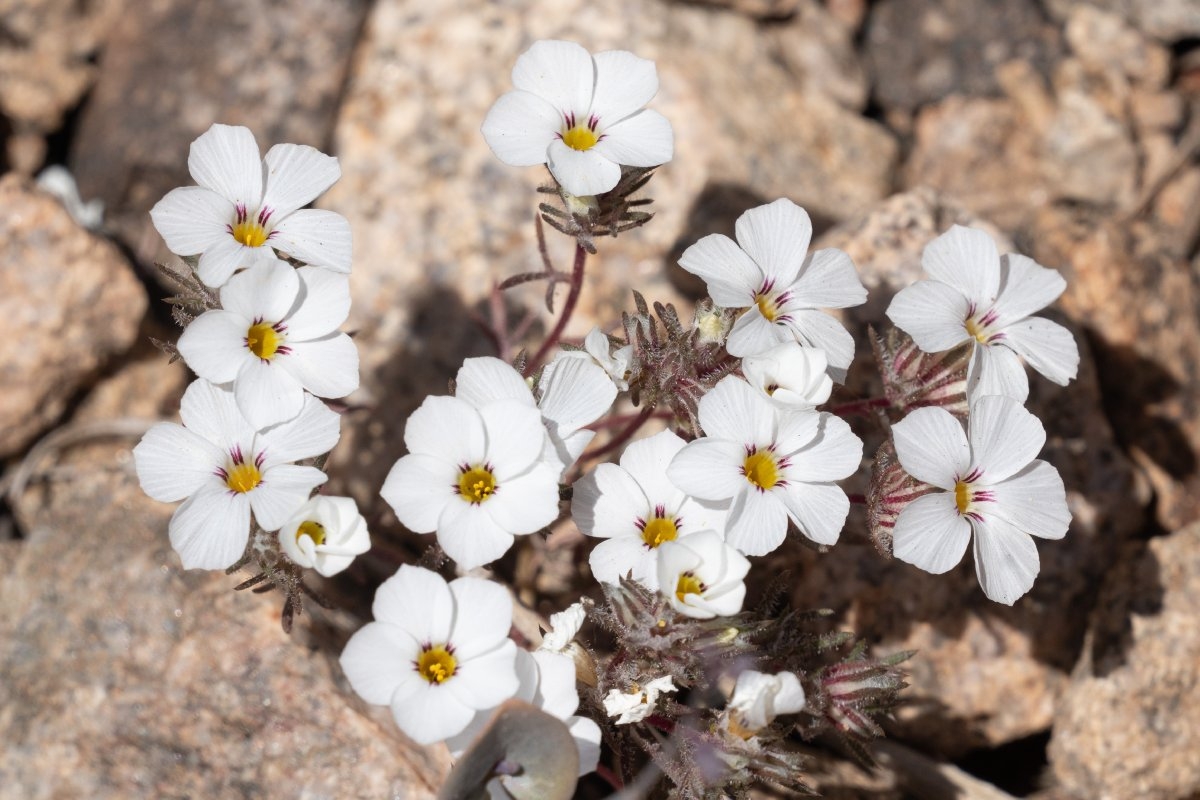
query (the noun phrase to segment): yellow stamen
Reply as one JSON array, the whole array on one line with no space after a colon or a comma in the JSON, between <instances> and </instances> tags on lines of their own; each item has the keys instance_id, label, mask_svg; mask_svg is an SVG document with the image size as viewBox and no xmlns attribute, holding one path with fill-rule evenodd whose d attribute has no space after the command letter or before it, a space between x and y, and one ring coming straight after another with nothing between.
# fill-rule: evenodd
<instances>
[{"instance_id":1,"label":"yellow stamen","mask_svg":"<svg viewBox=\"0 0 1200 800\"><path fill-rule=\"evenodd\" d=\"M779 473L773 454L769 451L758 451L746 457L743 470L747 480L761 490L771 490L779 481Z\"/></svg>"},{"instance_id":2,"label":"yellow stamen","mask_svg":"<svg viewBox=\"0 0 1200 800\"><path fill-rule=\"evenodd\" d=\"M677 527L673 519L661 518L655 518L648 521L641 533L644 543L652 548L656 548L665 542L674 541L678 535Z\"/></svg>"},{"instance_id":3,"label":"yellow stamen","mask_svg":"<svg viewBox=\"0 0 1200 800\"><path fill-rule=\"evenodd\" d=\"M263 322L253 324L248 330L246 337L246 345L251 352L260 359L269 360L275 355L283 339L270 323Z\"/></svg>"},{"instance_id":4,"label":"yellow stamen","mask_svg":"<svg viewBox=\"0 0 1200 800\"><path fill-rule=\"evenodd\" d=\"M312 539L313 543L318 546L324 544L326 535L324 526L316 521L309 520L303 522L298 528L296 535L297 542L303 536L307 536Z\"/></svg>"},{"instance_id":5,"label":"yellow stamen","mask_svg":"<svg viewBox=\"0 0 1200 800\"><path fill-rule=\"evenodd\" d=\"M965 322L965 327L969 335L975 338L981 344L986 344L989 337L985 329L971 317Z\"/></svg>"},{"instance_id":6,"label":"yellow stamen","mask_svg":"<svg viewBox=\"0 0 1200 800\"><path fill-rule=\"evenodd\" d=\"M964 514L967 510L972 500L972 493L969 484L962 481L957 481L955 485L955 497L957 508L960 514Z\"/></svg>"},{"instance_id":7,"label":"yellow stamen","mask_svg":"<svg viewBox=\"0 0 1200 800\"><path fill-rule=\"evenodd\" d=\"M481 503L490 498L496 489L496 483L494 475L487 469L477 466L463 473L459 480L458 486L460 495L465 501L476 504Z\"/></svg>"},{"instance_id":8,"label":"yellow stamen","mask_svg":"<svg viewBox=\"0 0 1200 800\"><path fill-rule=\"evenodd\" d=\"M417 672L430 683L440 684L454 675L457 666L456 659L447 651L443 645L428 647L419 655L417 662Z\"/></svg>"},{"instance_id":9,"label":"yellow stamen","mask_svg":"<svg viewBox=\"0 0 1200 800\"><path fill-rule=\"evenodd\" d=\"M598 138L592 129L584 125L577 125L562 134L562 141L569 147L578 151L586 151L590 149L598 142Z\"/></svg>"},{"instance_id":10,"label":"yellow stamen","mask_svg":"<svg viewBox=\"0 0 1200 800\"><path fill-rule=\"evenodd\" d=\"M760 294L756 296L756 304L762 315L768 322L775 322L779 315L779 308L771 297L765 294Z\"/></svg>"},{"instance_id":11,"label":"yellow stamen","mask_svg":"<svg viewBox=\"0 0 1200 800\"><path fill-rule=\"evenodd\" d=\"M261 482L262 476L258 468L252 463L236 464L227 474L226 483L227 487L235 492L244 493L251 491Z\"/></svg>"},{"instance_id":12,"label":"yellow stamen","mask_svg":"<svg viewBox=\"0 0 1200 800\"><path fill-rule=\"evenodd\" d=\"M267 239L267 233L263 226L253 219L248 219L237 223L233 227L233 236L237 242L249 247L258 247L263 245Z\"/></svg>"},{"instance_id":13,"label":"yellow stamen","mask_svg":"<svg viewBox=\"0 0 1200 800\"><path fill-rule=\"evenodd\" d=\"M676 592L676 596L680 603L684 602L686 595L702 595L705 587L703 583L690 572L681 573L677 581Z\"/></svg>"}]
</instances>

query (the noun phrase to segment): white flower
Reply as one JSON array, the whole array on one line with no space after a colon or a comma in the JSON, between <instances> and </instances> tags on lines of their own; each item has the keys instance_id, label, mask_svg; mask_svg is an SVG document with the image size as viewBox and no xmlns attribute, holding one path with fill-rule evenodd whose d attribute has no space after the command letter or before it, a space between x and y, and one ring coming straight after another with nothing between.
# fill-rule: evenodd
<instances>
[{"instance_id":1,"label":"white flower","mask_svg":"<svg viewBox=\"0 0 1200 800\"><path fill-rule=\"evenodd\" d=\"M562 360L568 358L582 358L591 360L604 370L619 391L627 391L629 387L627 379L633 352L633 345L626 345L612 350L609 338L598 327L594 327L584 340L584 350L574 350L562 351L555 359L543 369L542 381L546 382Z\"/></svg>"},{"instance_id":2,"label":"white flower","mask_svg":"<svg viewBox=\"0 0 1200 800\"><path fill-rule=\"evenodd\" d=\"M458 734L469 724L479 710L493 708L514 695L520 687L515 667L517 648L508 637L512 619L512 603L507 591L495 582L465 576L448 584L434 572L405 564L377 590L372 609L375 620L359 630L348 640L339 661L354 691L370 704L390 706L397 724L405 734L420 744L430 744Z\"/></svg>"},{"instance_id":3,"label":"white flower","mask_svg":"<svg viewBox=\"0 0 1200 800\"><path fill-rule=\"evenodd\" d=\"M779 409L737 376L727 376L699 400L699 420L706 435L688 444L672 461L667 475L676 486L691 495L707 501L731 501L725 539L745 555L759 556L772 551L784 541L789 517L806 537L825 546L836 542L850 507L845 492L832 482L853 475L861 461L862 443L843 420L830 414L813 411L787 411Z\"/></svg>"},{"instance_id":4,"label":"white flower","mask_svg":"<svg viewBox=\"0 0 1200 800\"><path fill-rule=\"evenodd\" d=\"M315 569L321 575L328 577L345 570L357 555L367 552L371 545L365 520L359 513L353 498L317 495L311 498L298 509L279 530L280 546L291 560L302 567Z\"/></svg>"},{"instance_id":5,"label":"white flower","mask_svg":"<svg viewBox=\"0 0 1200 800\"><path fill-rule=\"evenodd\" d=\"M579 776L595 771L600 755L600 728L594 721L574 714L578 706L574 663L570 658L544 651L531 653L518 649L515 666L520 685L514 696L565 722L573 737L579 754ZM463 731L447 740L452 757L458 759L490 720L495 708L479 711ZM490 795L497 800L506 800L510 796L497 785L505 782L505 776L489 782L488 787Z\"/></svg>"},{"instance_id":6,"label":"white flower","mask_svg":"<svg viewBox=\"0 0 1200 800\"><path fill-rule=\"evenodd\" d=\"M1055 322L1030 315L1054 302L1067 286L1060 273L1043 267L1027 257L1013 253L1000 257L994 242L985 232L956 225L926 246L921 264L933 280L918 281L894 296L886 315L926 352L946 351L966 341L973 344L968 369L968 391L971 396L1006 395L1023 402L1028 397L1028 378L1017 356L1048 379L1063 386L1076 376L1079 360L1077 344L1069 331Z\"/></svg>"},{"instance_id":7,"label":"white flower","mask_svg":"<svg viewBox=\"0 0 1200 800\"><path fill-rule=\"evenodd\" d=\"M842 382L854 355L854 340L839 321L816 309L852 307L864 303L867 294L847 253L834 249L825 249L806 255L813 230L808 214L789 199L782 199L744 212L735 223L736 242L721 234L710 234L685 250L679 262L684 269L704 279L713 302L725 308L749 308L734 325L726 345L729 353L741 357L759 354L782 342L796 341L825 351L834 380Z\"/></svg>"},{"instance_id":8,"label":"white flower","mask_svg":"<svg viewBox=\"0 0 1200 800\"><path fill-rule=\"evenodd\" d=\"M531 534L551 523L558 515L557 473L542 460L547 436L537 409L511 400L500 400L477 408L457 397L428 397L408 420L404 439L409 452L392 467L380 493L392 507L401 523L416 533L436 532L438 543L465 570L488 563L503 555L511 547L515 535Z\"/></svg>"},{"instance_id":9,"label":"white flower","mask_svg":"<svg viewBox=\"0 0 1200 800\"><path fill-rule=\"evenodd\" d=\"M673 155L673 133L669 122L660 113L642 108L658 91L658 79L654 63L625 51L607 51L591 56L583 47L573 42L540 40L518 58L511 75L515 89L499 98L489 111L480 130L498 159L511 166L532 166L545 163L564 190L576 196L590 196L610 191L620 179L621 166L652 167L668 162Z\"/></svg>"},{"instance_id":10,"label":"white flower","mask_svg":"<svg viewBox=\"0 0 1200 800\"><path fill-rule=\"evenodd\" d=\"M660 545L707 529L724 530L726 512L715 504L696 500L677 488L667 477L666 470L675 456L686 444L674 432L664 431L630 444L622 454L620 465L605 463L575 483L573 489L572 516L580 531L586 535L605 539L591 552L590 561L593 576L599 581L616 585L627 573L653 591L658 589L657 567Z\"/></svg>"},{"instance_id":11,"label":"white flower","mask_svg":"<svg viewBox=\"0 0 1200 800\"><path fill-rule=\"evenodd\" d=\"M714 531L703 531L681 541L666 542L662 545L657 567L660 590L674 609L685 616L700 619L709 619L719 616L731 616L740 612L746 591L744 579L750 568L749 561L734 548L725 543L720 535Z\"/></svg>"},{"instance_id":12,"label":"white flower","mask_svg":"<svg viewBox=\"0 0 1200 800\"><path fill-rule=\"evenodd\" d=\"M563 360L548 374L544 373L538 386L540 395L536 400L525 380L512 366L495 357L467 358L456 376L455 396L478 408L499 400L511 400L539 410L549 437L542 460L556 468L556 475L560 476L573 464L595 435L594 431L583 429L610 409L618 391L604 371L589 359L572 358Z\"/></svg>"},{"instance_id":13,"label":"white flower","mask_svg":"<svg viewBox=\"0 0 1200 800\"><path fill-rule=\"evenodd\" d=\"M327 477L320 469L291 463L330 451L339 438L340 417L312 396L307 398L297 418L258 433L239 413L232 393L201 379L188 386L181 403L182 425L161 422L149 430L133 451L139 481L147 496L165 502L186 501L176 510L169 525L170 539L185 568L225 569L240 559L248 541L251 509L258 525L268 531L276 531Z\"/></svg>"},{"instance_id":14,"label":"white flower","mask_svg":"<svg viewBox=\"0 0 1200 800\"><path fill-rule=\"evenodd\" d=\"M245 127L215 124L192 143L188 163L192 178L200 185L173 189L150 210L153 223L171 251L182 256L200 255L197 271L201 280L210 287L222 286L237 269L250 266L280 250L307 264L349 273L351 262L351 234L347 220L328 210L302 209L341 177L337 160L306 145L276 144L263 160L252 133Z\"/></svg>"},{"instance_id":15,"label":"white flower","mask_svg":"<svg viewBox=\"0 0 1200 800\"><path fill-rule=\"evenodd\" d=\"M201 377L214 383L231 384L240 411L254 427L260 429L295 417L304 402L304 390L323 398L341 398L358 388L358 352L348 335L336 331L349 314L350 298L347 277L316 266L295 268L273 257L230 278L220 292L222 309L206 311L190 323L179 339L178 348L186 363Z\"/></svg>"},{"instance_id":16,"label":"white flower","mask_svg":"<svg viewBox=\"0 0 1200 800\"><path fill-rule=\"evenodd\" d=\"M619 725L640 722L654 712L660 694L678 691L669 676L662 676L651 681L644 686L633 685L631 692L623 693L616 689L610 690L603 700L604 709L609 716L617 718L615 724Z\"/></svg>"},{"instance_id":17,"label":"white flower","mask_svg":"<svg viewBox=\"0 0 1200 800\"><path fill-rule=\"evenodd\" d=\"M575 637L586 619L586 611L582 602L577 602L560 612L555 613L550 616L550 629L545 632L539 650L562 654L571 646Z\"/></svg>"},{"instance_id":18,"label":"white flower","mask_svg":"<svg viewBox=\"0 0 1200 800\"><path fill-rule=\"evenodd\" d=\"M727 707L730 721L737 724L730 726L732 731L741 735L750 735L772 723L777 716L797 713L805 708L806 700L804 691L797 676L791 672L783 672L776 674L766 674L752 670L746 670L738 675L733 694Z\"/></svg>"},{"instance_id":19,"label":"white flower","mask_svg":"<svg viewBox=\"0 0 1200 800\"><path fill-rule=\"evenodd\" d=\"M795 409L812 409L828 400L832 390L832 381L826 372L827 366L826 356L822 350L806 347L795 342L784 342L769 349L760 354L744 357L742 364L742 370L749 384L778 406Z\"/></svg>"},{"instance_id":20,"label":"white flower","mask_svg":"<svg viewBox=\"0 0 1200 800\"><path fill-rule=\"evenodd\" d=\"M1031 588L1041 565L1032 536L1058 540L1064 536L1071 520L1062 480L1054 466L1035 458L1046 440L1041 422L1015 400L999 395L978 398L971 406L967 435L949 411L932 407L916 409L892 428L899 462L913 477L944 490L919 497L901 510L893 532L893 555L932 574L944 573L960 562L973 533L977 575L987 597L1009 606Z\"/></svg>"}]
</instances>

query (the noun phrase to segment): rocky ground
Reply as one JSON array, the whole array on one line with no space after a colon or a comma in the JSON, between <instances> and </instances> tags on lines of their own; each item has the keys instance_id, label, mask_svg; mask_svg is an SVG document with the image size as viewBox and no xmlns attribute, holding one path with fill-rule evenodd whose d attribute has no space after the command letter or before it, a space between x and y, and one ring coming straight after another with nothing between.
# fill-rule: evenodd
<instances>
[{"instance_id":1,"label":"rocky ground","mask_svg":"<svg viewBox=\"0 0 1200 800\"><path fill-rule=\"evenodd\" d=\"M922 246L956 220L980 225L1069 279L1057 313L1082 342L1081 377L1066 390L1035 380L1031 402L1048 426L1047 456L1064 475L1075 523L1065 541L1041 547L1043 570L1034 590L1011 610L986 601L968 563L938 578L877 557L855 519L830 554L788 549L799 604L828 607L882 653L917 647L909 696L872 775L826 752L815 780L828 798L1182 799L1200 796L1200 8L1194 0L616 0L531 3L514 0L145 0L0 0L0 452L5 506L0 511L0 797L429 797L450 763L441 748L418 748L348 692L335 657L364 614L374 585L425 544L402 532L375 493L400 451L404 419L428 392L441 392L464 356L490 352L469 318L495 281L536 264L533 211L539 171L510 169L492 158L477 129L519 54L537 38L573 38L594 51L621 47L657 61L662 87L654 105L675 124L677 157L652 180L657 216L648 227L602 243L572 335L627 308L630 285L661 301L691 302L698 288L673 262L702 233L727 231L743 209L785 195L810 209L824 243L849 251L873 295L846 320L860 330L881 320L888 297L919 274ZM344 178L318 204L348 216L355 234L352 319L364 377L331 467L337 490L354 494L369 515L377 554L325 588L343 610L308 609L290 639L279 631L277 598L231 593L236 578L182 571L164 535L171 508L144 498L133 475L130 449L151 422L174 414L188 375L147 343L174 334L152 262L168 257L146 212L168 189L187 183L186 146L214 121L250 125L261 143L310 143L340 157ZM580 538L565 529L508 557L500 567L525 601L550 612L582 584ZM92 231L32 179L51 164L68 168L84 199L104 201L104 221ZM538 308L538 290L512 293L510 315ZM551 254L565 260L570 244L552 239Z\"/></svg>"}]
</instances>

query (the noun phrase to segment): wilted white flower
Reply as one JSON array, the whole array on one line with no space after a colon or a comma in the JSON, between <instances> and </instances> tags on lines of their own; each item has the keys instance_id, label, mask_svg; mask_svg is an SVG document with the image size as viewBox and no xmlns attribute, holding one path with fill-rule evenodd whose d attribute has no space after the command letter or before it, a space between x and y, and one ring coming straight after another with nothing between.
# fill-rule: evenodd
<instances>
[{"instance_id":1,"label":"wilted white flower","mask_svg":"<svg viewBox=\"0 0 1200 800\"><path fill-rule=\"evenodd\" d=\"M673 153L673 133L669 122L660 113L642 108L658 91L658 79L654 63L625 51L607 51L591 56L582 46L572 42L545 40L534 43L516 62L511 76L515 90L500 97L489 111L482 126L483 136L500 161L513 166L532 166L545 163L564 190L576 196L588 196L607 192L619 182L622 166L653 167L670 161Z\"/></svg>"},{"instance_id":2,"label":"wilted white flower","mask_svg":"<svg viewBox=\"0 0 1200 800\"><path fill-rule=\"evenodd\" d=\"M812 409L828 400L832 390L832 381L826 372L827 361L823 350L803 346L796 342L784 342L769 349L760 354L745 357L742 362L742 370L748 383L777 406L793 409Z\"/></svg>"},{"instance_id":3,"label":"wilted white flower","mask_svg":"<svg viewBox=\"0 0 1200 800\"><path fill-rule=\"evenodd\" d=\"M436 532L438 543L465 570L488 563L503 555L511 547L515 535L531 534L551 523L558 516L558 473L543 461L547 436L537 409L513 400L499 400L477 408L457 397L428 397L406 422L405 441L409 453L398 460L387 476L380 495L391 505L401 523L416 533Z\"/></svg>"},{"instance_id":4,"label":"wilted white flower","mask_svg":"<svg viewBox=\"0 0 1200 800\"><path fill-rule=\"evenodd\" d=\"M348 277L317 267L295 268L273 257L230 278L220 292L222 308L205 312L191 322L180 337L177 348L186 362L200 377L219 384L231 383L240 412L258 430L294 417L304 403L305 389L321 398L340 398L356 390L359 382L357 349L348 335L336 331L349 314L350 300Z\"/></svg>"},{"instance_id":5,"label":"wilted white flower","mask_svg":"<svg viewBox=\"0 0 1200 800\"><path fill-rule=\"evenodd\" d=\"M306 145L276 144L263 160L252 133L246 127L215 124L192 143L188 160L189 172L198 185L173 189L150 210L153 223L171 251L182 256L200 255L196 274L209 287L221 287L236 270L274 256L277 249L307 264L349 273L351 262L351 235L348 222L340 215L327 210L302 209L341 177L337 160Z\"/></svg>"},{"instance_id":6,"label":"wilted white flower","mask_svg":"<svg viewBox=\"0 0 1200 800\"><path fill-rule=\"evenodd\" d=\"M735 223L736 242L721 234L710 234L689 247L680 258L680 266L705 280L710 296L717 305L727 308L748 308L731 330L725 346L730 354L743 357L762 353L781 342L795 341L825 351L833 378L842 382L854 355L854 340L839 321L817 309L851 307L864 303L867 294L847 253L834 249L823 249L807 255L813 227L806 211L788 199L781 199L744 212Z\"/></svg>"},{"instance_id":7,"label":"wilted white flower","mask_svg":"<svg viewBox=\"0 0 1200 800\"><path fill-rule=\"evenodd\" d=\"M367 552L371 545L365 520L359 513L353 498L317 495L311 498L298 509L279 530L280 545L285 554L299 566L314 569L320 574L327 577L337 574L347 568L356 556Z\"/></svg>"},{"instance_id":8,"label":"wilted white flower","mask_svg":"<svg viewBox=\"0 0 1200 800\"><path fill-rule=\"evenodd\" d=\"M340 417L310 395L294 420L257 432L239 413L232 393L199 378L186 389L181 404L182 425L163 422L152 427L133 450L138 479L147 496L167 503L187 499L173 514L169 527L170 539L185 568L225 569L242 557L249 535L251 510L258 525L268 531L276 531L327 477L319 469L292 463L328 452L339 440Z\"/></svg>"},{"instance_id":9,"label":"wilted white flower","mask_svg":"<svg viewBox=\"0 0 1200 800\"><path fill-rule=\"evenodd\" d=\"M804 691L797 676L791 672L781 672L777 674L767 674L753 670L745 670L738 675L733 694L727 707L730 731L746 739L773 722L777 716L797 713L805 708L806 700Z\"/></svg>"},{"instance_id":10,"label":"wilted white flower","mask_svg":"<svg viewBox=\"0 0 1200 800\"><path fill-rule=\"evenodd\" d=\"M586 611L582 602L576 602L560 612L552 614L549 621L550 629L545 632L539 650L562 654L569 648L586 619Z\"/></svg>"},{"instance_id":11,"label":"wilted white flower","mask_svg":"<svg viewBox=\"0 0 1200 800\"><path fill-rule=\"evenodd\" d=\"M734 548L725 543L720 535L714 531L703 531L683 540L668 542L662 545L657 567L660 591L676 611L692 618L709 619L719 616L729 616L740 613L746 590L744 579L750 568L749 561Z\"/></svg>"},{"instance_id":12,"label":"wilted white flower","mask_svg":"<svg viewBox=\"0 0 1200 800\"><path fill-rule=\"evenodd\" d=\"M666 472L673 458L685 445L683 439L668 430L632 443L625 448L619 464L603 463L573 485L572 516L582 534L605 539L591 552L590 561L593 576L599 581L616 585L627 574L653 591L659 589L657 569L660 545L705 530L723 531L726 513L719 505L700 501L679 490L668 478Z\"/></svg>"},{"instance_id":13,"label":"wilted white flower","mask_svg":"<svg viewBox=\"0 0 1200 800\"><path fill-rule=\"evenodd\" d=\"M1078 347L1071 333L1058 323L1031 315L1056 301L1067 285L1059 272L1042 267L1028 257L1016 254L999 255L993 239L983 231L956 225L926 246L921 264L933 280L918 281L894 296L886 315L926 352L944 352L964 342L972 342L968 373L968 389L970 396L1005 395L1024 402L1028 395L1028 378L1018 356L1048 379L1063 386L1076 376L1079 360Z\"/></svg>"},{"instance_id":14,"label":"wilted white flower","mask_svg":"<svg viewBox=\"0 0 1200 800\"><path fill-rule=\"evenodd\" d=\"M684 492L710 502L731 501L724 538L746 555L763 555L777 548L785 539L789 517L806 537L822 545L835 543L849 511L849 501L844 491L833 482L853 475L861 460L862 444L843 420L825 412L781 410L737 376L727 376L699 400L699 419L706 436L687 444L674 458L668 470L669 479Z\"/></svg>"},{"instance_id":15,"label":"wilted white flower","mask_svg":"<svg viewBox=\"0 0 1200 800\"><path fill-rule=\"evenodd\" d=\"M375 620L357 631L348 641L340 657L341 666L355 692L370 704L390 706L398 727L419 744L430 744L460 733L480 710L493 708L514 695L519 687L515 663L517 648L508 636L512 620L512 605L508 592L496 583L466 576L447 584L439 575L423 568L405 565L378 588L372 609Z\"/></svg>"},{"instance_id":16,"label":"wilted white flower","mask_svg":"<svg viewBox=\"0 0 1200 800\"><path fill-rule=\"evenodd\" d=\"M894 557L934 574L944 573L960 562L973 533L977 576L988 598L1010 606L1031 588L1041 565L1033 538L1061 539L1067 531L1071 518L1061 477L1053 466L1036 458L1046 439L1041 422L1012 398L1001 396L979 397L971 406L967 433L950 413L940 408L918 408L892 427L899 462L913 477L946 491L923 495L902 508L893 531Z\"/></svg>"},{"instance_id":17,"label":"wilted white flower","mask_svg":"<svg viewBox=\"0 0 1200 800\"><path fill-rule=\"evenodd\" d=\"M623 693L616 689L610 690L603 700L605 711L611 717L617 717L615 724L619 725L640 722L654 712L660 694L678 691L669 676L662 676L651 681L643 686L634 685L629 692Z\"/></svg>"}]
</instances>

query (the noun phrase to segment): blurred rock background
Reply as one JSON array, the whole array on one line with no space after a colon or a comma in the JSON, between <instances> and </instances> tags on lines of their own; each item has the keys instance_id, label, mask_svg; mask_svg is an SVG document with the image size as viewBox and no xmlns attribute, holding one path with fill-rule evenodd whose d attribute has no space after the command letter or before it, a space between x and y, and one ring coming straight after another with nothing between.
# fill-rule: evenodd
<instances>
[{"instance_id":1,"label":"blurred rock background","mask_svg":"<svg viewBox=\"0 0 1200 800\"><path fill-rule=\"evenodd\" d=\"M374 586L427 543L402 531L375 493L402 448L403 421L427 393L442 392L464 356L492 352L474 324L494 282L538 264L533 219L540 170L512 170L492 158L477 129L519 54L538 38L572 38L594 51L621 47L657 61L662 86L654 104L676 127L676 157L650 183L657 216L649 226L603 243L570 335L617 318L634 286L651 298L688 305L703 290L674 264L679 252L703 233L730 232L742 210L784 195L809 208L825 245L849 251L873 294L846 322L864 333L896 290L918 276L923 245L955 221L977 224L1069 278L1056 314L1077 333L1085 357L1078 381L1064 391L1035 377L1031 401L1049 429L1047 456L1063 472L1075 521L1066 540L1040 546L1044 569L1033 591L1011 610L985 601L968 562L939 578L878 558L853 516L839 546L822 555L789 542L771 565L794 570L796 603L827 607L881 652L918 647L909 695L874 775L823 751L814 781L828 798L1184 799L1200 796L1200 118L1200 4L1193 0L623 0L536 2L509 0L0 0L0 454L5 466L0 524L0 797L429 797L450 763L441 748L419 749L346 690L335 657L366 613ZM352 320L364 373L332 462L333 489L354 494L370 518L377 552L324 589L343 611L306 610L289 639L278 628L278 597L233 595L237 577L182 572L164 534L171 509L141 496L129 451L148 424L174 415L188 375L147 343L175 335L152 262L168 257L146 212L168 189L187 184L187 145L214 121L250 126L264 149L281 140L311 144L340 157L344 177L318 204L348 216L355 234ZM586 545L568 524L545 540L533 536L499 564L499 573L539 612L554 611L587 585ZM103 222L92 231L34 179L54 164L71 171L83 200L104 202ZM509 293L507 315L547 321L537 286ZM848 392L868 389L866 336ZM563 263L571 245L551 236L550 253Z\"/></svg>"}]
</instances>

